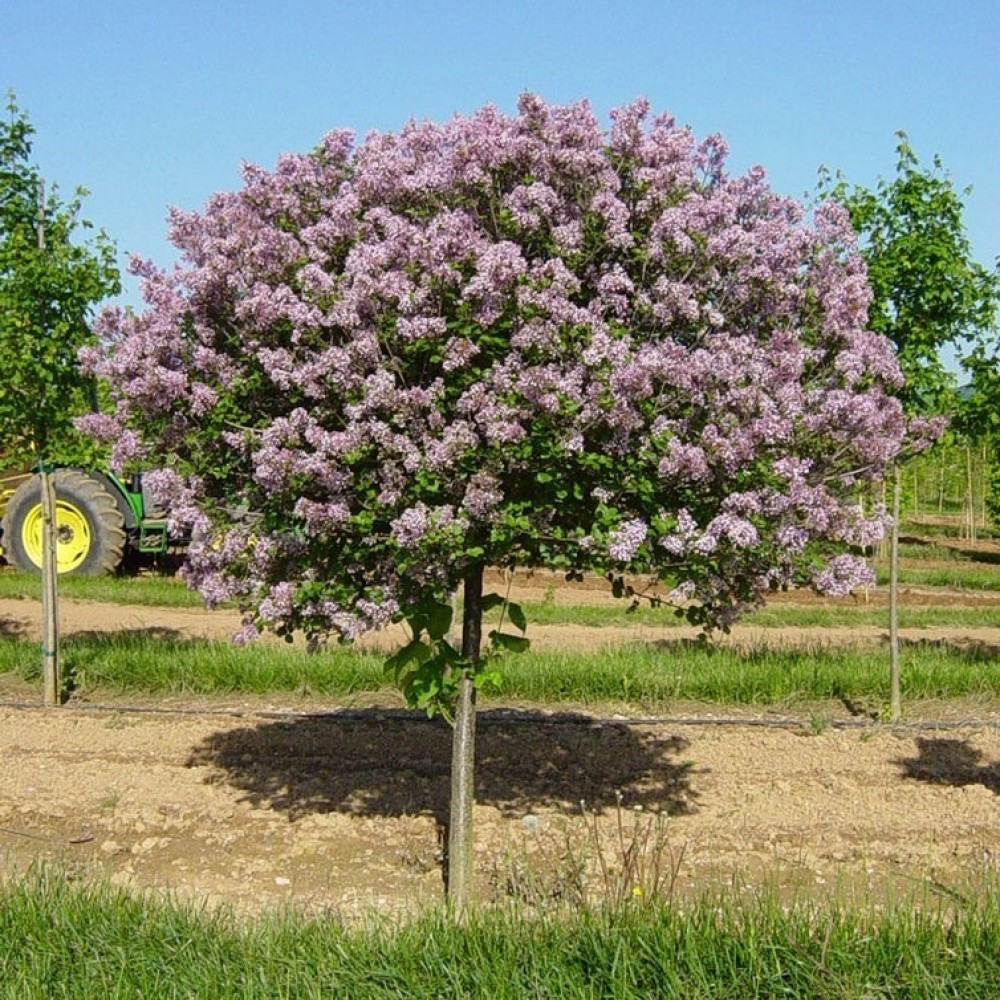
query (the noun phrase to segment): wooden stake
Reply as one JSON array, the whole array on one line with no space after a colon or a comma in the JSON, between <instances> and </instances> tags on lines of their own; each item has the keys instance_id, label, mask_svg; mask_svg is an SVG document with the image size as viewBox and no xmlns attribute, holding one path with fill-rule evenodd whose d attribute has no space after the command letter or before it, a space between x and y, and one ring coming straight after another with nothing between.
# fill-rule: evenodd
<instances>
[{"instance_id":1,"label":"wooden stake","mask_svg":"<svg viewBox=\"0 0 1000 1000\"><path fill-rule=\"evenodd\" d=\"M901 502L902 472L897 464L894 471L893 506L890 542L889 625L890 665L890 719L894 722L899 721L902 713L901 700L901 680L899 634L899 524Z\"/></svg>"},{"instance_id":2,"label":"wooden stake","mask_svg":"<svg viewBox=\"0 0 1000 1000\"><path fill-rule=\"evenodd\" d=\"M47 706L57 706L61 700L61 686L59 652L59 635L57 547L57 509L55 492L51 474L52 470L46 463L47 448L42 446L40 468L40 499L42 510L42 609L43 617L42 640L43 703ZM37 245L40 252L45 252L45 189L43 181L38 188L37 215ZM45 322L43 313L40 319L41 324Z\"/></svg>"},{"instance_id":3,"label":"wooden stake","mask_svg":"<svg viewBox=\"0 0 1000 1000\"><path fill-rule=\"evenodd\" d=\"M55 706L61 703L61 680L60 676L57 547L57 517L56 498L50 470L43 464L40 476L43 531L42 546L42 590L43 633L42 641L43 699L45 706Z\"/></svg>"}]
</instances>

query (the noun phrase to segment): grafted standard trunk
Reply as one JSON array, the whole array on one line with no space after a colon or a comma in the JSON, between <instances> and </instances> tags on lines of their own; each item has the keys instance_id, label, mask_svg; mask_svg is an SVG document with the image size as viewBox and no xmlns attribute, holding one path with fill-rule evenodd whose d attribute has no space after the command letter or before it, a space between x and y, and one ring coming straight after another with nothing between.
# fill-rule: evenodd
<instances>
[{"instance_id":1,"label":"grafted standard trunk","mask_svg":"<svg viewBox=\"0 0 1000 1000\"><path fill-rule=\"evenodd\" d=\"M452 749L450 815L448 842L447 884L449 901L457 912L474 900L474 853L473 824L475 761L476 691L472 675L463 670L455 714ZM474 565L466 575L463 584L463 612L462 657L472 664L478 664L481 655L483 565Z\"/></svg>"}]
</instances>

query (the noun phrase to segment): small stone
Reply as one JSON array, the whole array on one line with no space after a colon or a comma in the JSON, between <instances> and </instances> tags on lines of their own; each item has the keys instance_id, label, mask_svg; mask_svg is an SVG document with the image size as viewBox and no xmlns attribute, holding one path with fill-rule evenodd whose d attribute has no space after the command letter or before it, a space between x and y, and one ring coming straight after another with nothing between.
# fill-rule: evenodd
<instances>
[{"instance_id":1,"label":"small stone","mask_svg":"<svg viewBox=\"0 0 1000 1000\"><path fill-rule=\"evenodd\" d=\"M282 887L286 887L291 885L291 880L288 878L279 876L274 879L276 885Z\"/></svg>"},{"instance_id":2,"label":"small stone","mask_svg":"<svg viewBox=\"0 0 1000 1000\"><path fill-rule=\"evenodd\" d=\"M528 813L521 820L522 824L526 829L535 831L541 828L541 820L536 814Z\"/></svg>"},{"instance_id":3,"label":"small stone","mask_svg":"<svg viewBox=\"0 0 1000 1000\"><path fill-rule=\"evenodd\" d=\"M140 842L135 844L132 849L133 855L147 854L161 845L161 839L157 837L151 836L145 838Z\"/></svg>"},{"instance_id":4,"label":"small stone","mask_svg":"<svg viewBox=\"0 0 1000 1000\"><path fill-rule=\"evenodd\" d=\"M103 842L100 847L101 852L109 856L112 856L121 853L124 849L121 844L114 840L109 839Z\"/></svg>"}]
</instances>

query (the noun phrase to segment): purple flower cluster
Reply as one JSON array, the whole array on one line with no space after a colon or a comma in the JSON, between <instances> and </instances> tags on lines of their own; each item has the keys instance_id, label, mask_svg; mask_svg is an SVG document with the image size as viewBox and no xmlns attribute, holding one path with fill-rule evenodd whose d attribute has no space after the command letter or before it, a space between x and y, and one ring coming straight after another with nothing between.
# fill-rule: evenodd
<instances>
[{"instance_id":1,"label":"purple flower cluster","mask_svg":"<svg viewBox=\"0 0 1000 1000\"><path fill-rule=\"evenodd\" d=\"M874 586L875 582L875 574L869 565L862 559L845 554L836 556L819 572L815 576L813 582L817 590L829 596L844 596L856 590Z\"/></svg>"},{"instance_id":2,"label":"purple flower cluster","mask_svg":"<svg viewBox=\"0 0 1000 1000\"><path fill-rule=\"evenodd\" d=\"M609 539L608 552L611 559L619 563L628 564L632 562L648 534L648 527L641 519L633 519L621 525L612 532Z\"/></svg>"},{"instance_id":3,"label":"purple flower cluster","mask_svg":"<svg viewBox=\"0 0 1000 1000\"><path fill-rule=\"evenodd\" d=\"M885 528L882 513L864 515L857 500L912 438L933 437L935 427L908 428L894 393L901 376L889 342L865 329L870 291L847 216L837 205L821 206L810 223L800 205L771 191L761 168L731 177L721 136L701 140L640 100L613 112L606 132L586 102L558 107L526 94L512 116L490 106L445 123L413 122L397 133L372 133L360 143L338 131L309 154L283 156L273 171L248 166L242 190L214 196L202 212L172 212L171 235L182 261L169 272L137 260L147 308L137 314L109 310L97 324L105 348L84 361L114 386L115 412L86 419L90 431L114 442L117 462L162 462L162 492L176 520L198 528L188 572L212 600L240 599L251 626L353 635L382 624L414 602L450 592L472 560L682 571L684 599L697 602L706 625L724 624L768 588L811 573L817 545L867 544ZM815 581L836 591L861 577L838 556Z\"/></svg>"}]
</instances>

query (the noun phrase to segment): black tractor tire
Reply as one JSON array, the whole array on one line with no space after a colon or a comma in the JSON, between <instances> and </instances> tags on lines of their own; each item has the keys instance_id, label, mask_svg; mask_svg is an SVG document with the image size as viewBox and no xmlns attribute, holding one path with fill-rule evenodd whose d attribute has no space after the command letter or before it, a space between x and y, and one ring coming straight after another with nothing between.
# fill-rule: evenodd
<instances>
[{"instance_id":1,"label":"black tractor tire","mask_svg":"<svg viewBox=\"0 0 1000 1000\"><path fill-rule=\"evenodd\" d=\"M116 572L123 560L127 539L124 518L114 497L102 481L79 470L59 469L52 474L57 506L57 562L60 574L98 575ZM6 559L19 569L37 572L41 570L41 550L39 532L41 521L41 502L40 477L36 475L21 485L9 500L3 518L3 546Z\"/></svg>"}]
</instances>

